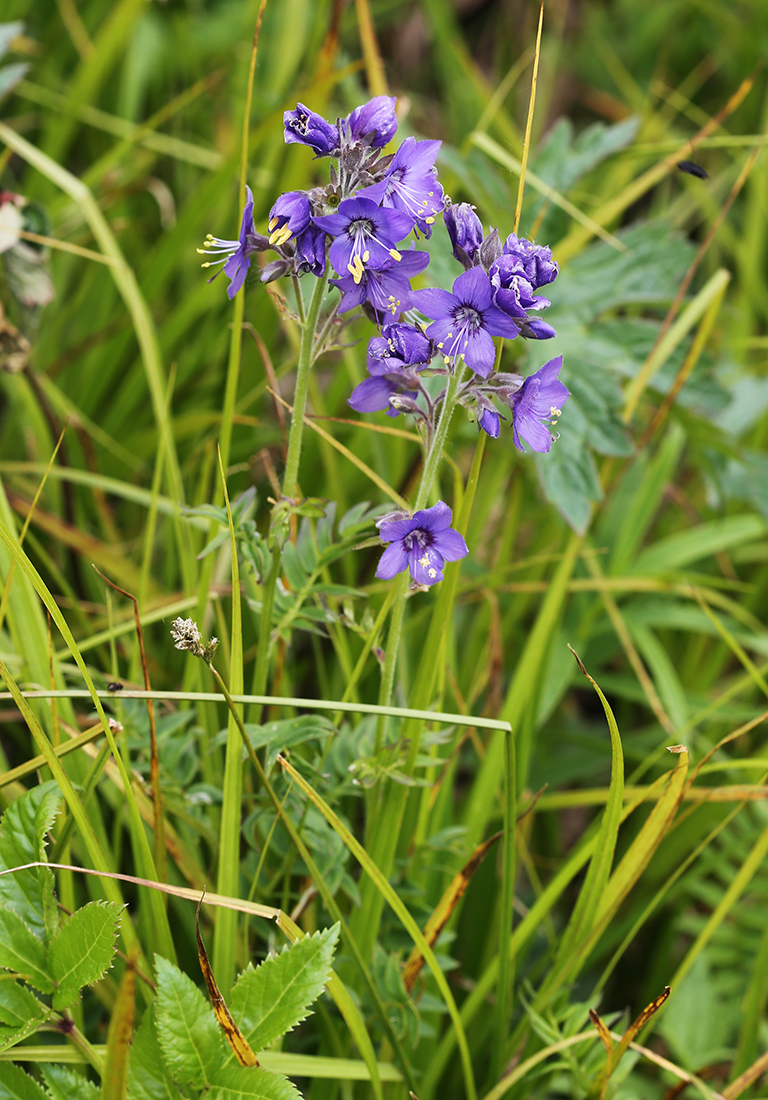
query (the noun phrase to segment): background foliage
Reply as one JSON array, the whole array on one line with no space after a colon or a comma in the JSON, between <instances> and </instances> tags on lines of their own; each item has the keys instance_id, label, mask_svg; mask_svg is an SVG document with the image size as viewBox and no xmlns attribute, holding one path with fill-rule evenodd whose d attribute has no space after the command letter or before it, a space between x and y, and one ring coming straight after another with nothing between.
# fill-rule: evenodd
<instances>
[{"instance_id":1,"label":"background foliage","mask_svg":"<svg viewBox=\"0 0 768 1100\"><path fill-rule=\"evenodd\" d=\"M506 435L486 448L448 627L423 661L439 590L410 600L397 677L398 703L478 718L477 725L393 719L383 746L374 715L250 703L243 718L283 814L248 767L241 800L224 778L227 710L220 702L171 700L154 704L165 840L153 828L150 719L145 703L116 694L104 704L123 728L114 753L95 738L102 729L87 699L2 705L0 858L6 868L38 858L46 831L48 859L166 880L199 894L204 886L289 912L305 934L342 922L332 993L264 1057L313 1097L367 1095L373 1050L386 1091L404 1096L403 1076L422 1099L479 1095L663 1097L676 1076L633 1051L609 1066L586 1011L596 1007L616 1033L668 984L673 992L639 1040L699 1080L689 1092L760 1095L765 1085L733 1082L768 1048L765 753L767 547L768 194L765 144L768 11L761 0L719 3L550 0L546 9L522 232L551 245L562 272L551 292L557 346L505 349L506 369L531 370L562 352L570 398L551 455L519 455ZM249 1L5 0L3 19L21 21L0 70L0 188L23 195L26 241L2 255L0 491L2 605L0 658L20 687L83 687L74 650L99 687L144 685L131 603L108 588L91 564L139 598L151 686L165 693L217 690L204 665L171 648L169 621L189 615L222 640L215 664L233 691L256 687L266 522L282 469L287 413L271 394L279 387L289 403L299 340L279 284L247 286L239 372L232 371L232 304L200 271L194 249L206 233L233 236L238 221L240 139L257 3ZM520 2L268 0L259 41L247 159L259 227L279 191L309 186L318 167L282 138L282 111L300 100L335 119L387 83L400 98L401 132L443 139L438 168L447 192L507 234L512 226L539 8ZM203 1086L203 1076L183 1077L195 1052L151 1021L152 989L125 962L159 981L158 1003L175 982L205 1022L215 1065L226 1049L198 990L199 972L192 902L129 885L56 871L56 899L76 917L54 916L51 871L0 888L3 1058L39 1063L35 1081L0 1061L0 1096L93 1095L103 1057L119 1058L116 1019L136 1031L133 1065L160 1065L159 1078L127 1086L137 1098ZM314 371L299 484L324 509L300 521L282 563L268 693L354 704L376 702L385 584L374 580L373 511L413 494L421 463L418 441L406 422L355 416L345 401L363 375L368 323ZM422 928L477 845L529 807L515 829L514 968L498 967L510 950L504 859L492 848L435 946L435 966L461 1013L467 1045L428 966L408 994L402 974L413 941L396 901ZM203 929L225 997L238 974L286 941L269 917L203 907ZM475 452L477 428L456 417L440 488L458 513ZM361 872L346 827L374 854L386 852L394 805L403 823L382 883ZM74 920L103 942L103 957L70 975ZM232 601L232 557L216 445L223 450L244 602ZM438 228L425 281L448 281L459 271ZM659 344L661 326L700 246L718 223L672 326ZM84 729L94 732L53 771L34 757ZM505 735L482 718L513 724L517 782L502 785ZM318 797L314 802L283 775L276 755L284 748ZM76 647L54 626L50 646L41 586L51 593ZM19 535L65 422L67 429L18 551ZM566 648L569 642L607 696L609 715ZM677 742L691 750L689 775L663 750ZM708 180L678 171L670 154L702 164ZM47 247L33 236L53 237L102 257ZM127 902L111 972L115 913ZM699 766L724 737L745 730Z\"/></svg>"}]
</instances>

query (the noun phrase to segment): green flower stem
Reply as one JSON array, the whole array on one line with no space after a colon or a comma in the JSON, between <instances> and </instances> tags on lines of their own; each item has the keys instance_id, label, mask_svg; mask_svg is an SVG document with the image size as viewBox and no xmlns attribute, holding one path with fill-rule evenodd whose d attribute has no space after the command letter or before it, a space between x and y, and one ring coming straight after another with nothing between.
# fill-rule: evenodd
<instances>
[{"instance_id":1,"label":"green flower stem","mask_svg":"<svg viewBox=\"0 0 768 1100\"><path fill-rule=\"evenodd\" d=\"M460 372L450 376L441 414L430 448L427 454L420 484L413 511L423 509L428 501L439 466L455 404L456 396L460 380ZM405 608L408 574L404 573L398 577L381 681L378 705L389 706L392 697ZM380 752L383 746L385 720L382 716L377 723L375 753Z\"/></svg>"},{"instance_id":2,"label":"green flower stem","mask_svg":"<svg viewBox=\"0 0 768 1100\"><path fill-rule=\"evenodd\" d=\"M307 313L302 335L299 357L287 456L282 488L283 496L292 500L295 492L298 475L309 381L309 375L312 362L315 333L317 328L320 311L326 289L328 277L327 273L322 277L317 279Z\"/></svg>"}]
</instances>

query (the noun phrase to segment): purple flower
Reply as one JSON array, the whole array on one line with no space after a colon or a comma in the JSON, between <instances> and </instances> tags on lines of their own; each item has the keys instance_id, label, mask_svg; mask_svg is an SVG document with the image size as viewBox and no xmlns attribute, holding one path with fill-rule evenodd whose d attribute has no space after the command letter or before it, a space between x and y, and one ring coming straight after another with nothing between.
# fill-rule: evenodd
<instances>
[{"instance_id":1,"label":"purple flower","mask_svg":"<svg viewBox=\"0 0 768 1100\"><path fill-rule=\"evenodd\" d=\"M250 265L250 256L255 252L264 250L268 245L267 239L256 233L253 220L253 198L250 188L246 187L247 199L242 216L239 240L221 239L208 234L204 244L204 249L197 249L200 253L221 255L221 259L204 263L202 267L208 267L218 263L224 263L223 268L212 277L216 278L222 269L230 282L227 292L231 300L244 284Z\"/></svg>"},{"instance_id":2,"label":"purple flower","mask_svg":"<svg viewBox=\"0 0 768 1100\"><path fill-rule=\"evenodd\" d=\"M286 143L299 143L311 147L318 156L329 155L337 151L340 145L338 126L332 125L325 119L299 102L295 111L284 111L284 139Z\"/></svg>"},{"instance_id":3,"label":"purple flower","mask_svg":"<svg viewBox=\"0 0 768 1100\"><path fill-rule=\"evenodd\" d=\"M552 338L556 336L556 330L550 324L539 318L528 318L528 321L522 323L520 327L520 333L524 338L529 339L543 340Z\"/></svg>"},{"instance_id":4,"label":"purple flower","mask_svg":"<svg viewBox=\"0 0 768 1100\"><path fill-rule=\"evenodd\" d=\"M402 312L410 307L412 294L409 280L427 268L430 258L428 253L411 250L397 253L400 259L389 258L381 267L374 268L361 264L344 277L331 280L331 284L337 287L344 296L339 312L343 313L368 301L379 314L395 318Z\"/></svg>"},{"instance_id":5,"label":"purple flower","mask_svg":"<svg viewBox=\"0 0 768 1100\"><path fill-rule=\"evenodd\" d=\"M412 292L411 304L434 320L427 330L427 335L435 341L447 365L463 357L470 368L482 377L487 377L493 367L495 354L492 336L514 338L519 331L513 320L492 304L492 288L488 277L480 267L474 267L458 276L453 285L453 293L438 289L428 289Z\"/></svg>"},{"instance_id":6,"label":"purple flower","mask_svg":"<svg viewBox=\"0 0 768 1100\"><path fill-rule=\"evenodd\" d=\"M344 119L342 124L348 137L352 140L358 140L368 145L378 148L386 146L396 132L398 125L394 110L396 101L395 97L382 95L371 98L367 103L356 108Z\"/></svg>"},{"instance_id":7,"label":"purple flower","mask_svg":"<svg viewBox=\"0 0 768 1100\"><path fill-rule=\"evenodd\" d=\"M321 229L311 224L296 238L294 267L297 275L310 273L318 277L324 275L326 266L326 233Z\"/></svg>"},{"instance_id":8,"label":"purple flower","mask_svg":"<svg viewBox=\"0 0 768 1100\"><path fill-rule=\"evenodd\" d=\"M269 243L274 247L279 247L292 237L296 237L304 231L310 223L311 213L311 204L305 191L294 191L282 194L273 206L270 212L268 226L270 232Z\"/></svg>"},{"instance_id":9,"label":"purple flower","mask_svg":"<svg viewBox=\"0 0 768 1100\"><path fill-rule=\"evenodd\" d=\"M330 250L330 259L335 270L341 275L347 272L362 274L364 264L375 268L380 267L390 259L399 262L400 254L394 246L411 232L414 223L411 217L399 211L383 209L369 199L357 197L342 201L336 214L313 218L314 223L335 239Z\"/></svg>"},{"instance_id":10,"label":"purple flower","mask_svg":"<svg viewBox=\"0 0 768 1100\"><path fill-rule=\"evenodd\" d=\"M434 164L442 142L435 140L416 141L414 137L407 137L397 151L383 180L362 190L358 194L379 203L405 212L413 219L426 237L430 237L435 218L444 208L443 187L437 180Z\"/></svg>"},{"instance_id":11,"label":"purple flower","mask_svg":"<svg viewBox=\"0 0 768 1100\"><path fill-rule=\"evenodd\" d=\"M456 561L466 556L468 551L464 538L450 527L452 516L451 509L440 500L434 507L418 511L410 518L379 521L380 535L383 542L391 543L384 552L379 562L375 577L389 581L408 567L415 584L422 586L430 586L444 579L442 571L445 561Z\"/></svg>"},{"instance_id":12,"label":"purple flower","mask_svg":"<svg viewBox=\"0 0 768 1100\"><path fill-rule=\"evenodd\" d=\"M432 359L434 352L431 342L421 329L413 325L396 323L384 326L381 336L372 338L369 342L367 354L367 368L372 375L419 365L427 365Z\"/></svg>"},{"instance_id":13,"label":"purple flower","mask_svg":"<svg viewBox=\"0 0 768 1100\"><path fill-rule=\"evenodd\" d=\"M502 254L492 265L489 272L492 288L492 296L494 304L509 316L522 320L527 320L527 310L537 310L545 308L550 304L548 299L534 296L534 288L525 275L521 273L518 261L509 255Z\"/></svg>"},{"instance_id":14,"label":"purple flower","mask_svg":"<svg viewBox=\"0 0 768 1100\"><path fill-rule=\"evenodd\" d=\"M500 433L500 417L494 408L483 408L477 418L478 427L484 431L490 438L497 439Z\"/></svg>"},{"instance_id":15,"label":"purple flower","mask_svg":"<svg viewBox=\"0 0 768 1100\"><path fill-rule=\"evenodd\" d=\"M454 257L467 269L474 266L476 254L483 239L483 226L473 207L468 203L450 204L445 206L444 221L451 241Z\"/></svg>"},{"instance_id":16,"label":"purple flower","mask_svg":"<svg viewBox=\"0 0 768 1100\"><path fill-rule=\"evenodd\" d=\"M503 247L503 252L517 260L520 266L520 271L534 288L537 289L554 281L558 273L558 264L553 260L551 249L545 246L538 246L531 242L514 234L509 234Z\"/></svg>"},{"instance_id":17,"label":"purple flower","mask_svg":"<svg viewBox=\"0 0 768 1100\"><path fill-rule=\"evenodd\" d=\"M571 394L558 378L562 365L562 355L554 358L525 380L519 390L507 399L513 414L513 435L515 445L522 451L521 437L536 451L542 453L549 452L552 440L549 428L558 422L564 403Z\"/></svg>"}]
</instances>

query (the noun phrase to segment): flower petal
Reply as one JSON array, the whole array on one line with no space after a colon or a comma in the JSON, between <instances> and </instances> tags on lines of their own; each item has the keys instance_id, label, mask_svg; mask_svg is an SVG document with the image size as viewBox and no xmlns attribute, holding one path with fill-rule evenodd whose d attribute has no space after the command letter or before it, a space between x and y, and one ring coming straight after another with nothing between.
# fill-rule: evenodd
<instances>
[{"instance_id":1,"label":"flower petal","mask_svg":"<svg viewBox=\"0 0 768 1100\"><path fill-rule=\"evenodd\" d=\"M363 413L381 411L389 408L389 396L394 392L394 388L386 379L378 377L372 377L365 380L356 387L348 400L348 404L356 411Z\"/></svg>"},{"instance_id":2,"label":"flower petal","mask_svg":"<svg viewBox=\"0 0 768 1100\"><path fill-rule=\"evenodd\" d=\"M462 349L468 366L476 373L485 379L493 367L495 359L495 349L491 335L482 328L475 333L469 336L466 342L466 347Z\"/></svg>"},{"instance_id":3,"label":"flower petal","mask_svg":"<svg viewBox=\"0 0 768 1100\"><path fill-rule=\"evenodd\" d=\"M438 502L430 508L417 511L413 517L414 529L418 528L435 534L448 528L452 519L452 511L449 506L442 501Z\"/></svg>"},{"instance_id":4,"label":"flower petal","mask_svg":"<svg viewBox=\"0 0 768 1100\"><path fill-rule=\"evenodd\" d=\"M454 529L450 528L439 533L434 545L446 561L457 561L468 555L469 551L465 541L462 535Z\"/></svg>"},{"instance_id":5,"label":"flower petal","mask_svg":"<svg viewBox=\"0 0 768 1100\"><path fill-rule=\"evenodd\" d=\"M412 307L419 309L426 316L436 320L449 317L454 309L459 308L460 302L455 295L445 290L434 288L414 291L411 296Z\"/></svg>"},{"instance_id":6,"label":"flower petal","mask_svg":"<svg viewBox=\"0 0 768 1100\"><path fill-rule=\"evenodd\" d=\"M469 305L482 312L488 309L491 304L491 286L489 278L481 267L473 267L458 276L453 285L453 294L464 304Z\"/></svg>"},{"instance_id":7,"label":"flower petal","mask_svg":"<svg viewBox=\"0 0 768 1100\"><path fill-rule=\"evenodd\" d=\"M409 566L409 556L402 543L398 541L387 547L379 561L375 576L379 579L390 580Z\"/></svg>"},{"instance_id":8,"label":"flower petal","mask_svg":"<svg viewBox=\"0 0 768 1100\"><path fill-rule=\"evenodd\" d=\"M414 547L408 556L408 563L413 580L419 585L430 586L444 579L442 570L444 562L440 553L433 547L426 549Z\"/></svg>"}]
</instances>

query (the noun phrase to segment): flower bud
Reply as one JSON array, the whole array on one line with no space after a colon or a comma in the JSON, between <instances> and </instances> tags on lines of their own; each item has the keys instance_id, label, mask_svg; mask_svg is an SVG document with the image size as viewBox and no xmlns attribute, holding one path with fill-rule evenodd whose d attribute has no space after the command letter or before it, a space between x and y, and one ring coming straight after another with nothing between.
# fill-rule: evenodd
<instances>
[{"instance_id":1,"label":"flower bud","mask_svg":"<svg viewBox=\"0 0 768 1100\"><path fill-rule=\"evenodd\" d=\"M501 254L502 248L497 229L493 227L483 240L478 249L478 255L480 264L487 274L491 267Z\"/></svg>"},{"instance_id":2,"label":"flower bud","mask_svg":"<svg viewBox=\"0 0 768 1100\"><path fill-rule=\"evenodd\" d=\"M344 119L342 124L349 139L358 141L376 148L381 148L388 144L396 132L398 125L394 110L397 98L384 95L374 97L366 103L356 108Z\"/></svg>"},{"instance_id":3,"label":"flower bud","mask_svg":"<svg viewBox=\"0 0 768 1100\"><path fill-rule=\"evenodd\" d=\"M484 408L478 415L477 420L478 427L484 431L489 437L495 439L499 437L500 431L500 418L498 413L494 409Z\"/></svg>"},{"instance_id":4,"label":"flower bud","mask_svg":"<svg viewBox=\"0 0 768 1100\"><path fill-rule=\"evenodd\" d=\"M331 124L321 116L298 102L296 110L284 112L284 138L286 143L299 143L311 147L318 156L330 155L337 151L340 145L338 127Z\"/></svg>"},{"instance_id":5,"label":"flower bud","mask_svg":"<svg viewBox=\"0 0 768 1100\"><path fill-rule=\"evenodd\" d=\"M444 215L444 220L452 244L454 257L468 269L474 265L475 260L478 249L483 239L483 226L473 207L469 203L446 204Z\"/></svg>"},{"instance_id":6,"label":"flower bud","mask_svg":"<svg viewBox=\"0 0 768 1100\"><path fill-rule=\"evenodd\" d=\"M556 336L556 330L549 324L543 320L538 318L530 318L520 326L520 334L523 338L530 339L543 340L552 338Z\"/></svg>"}]
</instances>

